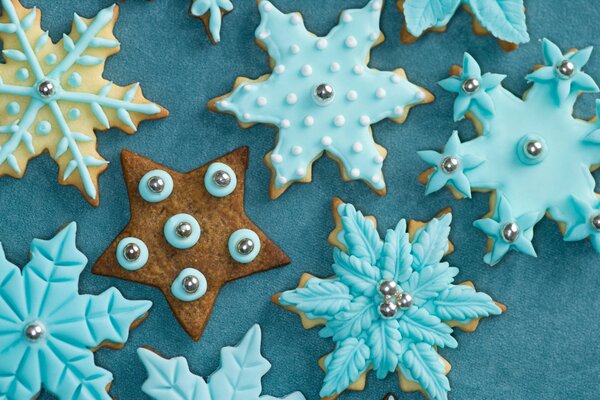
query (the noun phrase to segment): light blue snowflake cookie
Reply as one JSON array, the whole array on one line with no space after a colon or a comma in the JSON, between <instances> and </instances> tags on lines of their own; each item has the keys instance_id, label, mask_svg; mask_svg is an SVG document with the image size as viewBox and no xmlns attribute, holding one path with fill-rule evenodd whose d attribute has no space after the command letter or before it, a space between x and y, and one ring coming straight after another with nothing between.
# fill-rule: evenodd
<instances>
[{"instance_id":1,"label":"light blue snowflake cookie","mask_svg":"<svg viewBox=\"0 0 600 400\"><path fill-rule=\"evenodd\" d=\"M16 0L0 0L2 15L0 19L0 39L3 43L3 55L6 62L0 66L0 174L19 178L23 176L29 160L47 151L59 166L59 184L75 185L92 205L98 206L98 177L106 168L108 163L97 153L95 130L104 130L115 127L131 134L135 132L139 123L144 120L164 117L169 114L165 109L145 99L138 83L120 88L102 77L106 59L119 51L120 44L112 33L118 14L118 6L112 6L100 11L94 18L86 19L75 14L72 31L54 45L40 25L41 13L37 8L26 9Z\"/></svg>"},{"instance_id":2,"label":"light blue snowflake cookie","mask_svg":"<svg viewBox=\"0 0 600 400\"><path fill-rule=\"evenodd\" d=\"M398 5L405 18L405 23L402 29L401 38L404 43L412 43L427 31L444 31L453 16L461 5L473 16L473 29L476 34L481 35L491 34L498 39L503 49L507 51L514 50L519 44L529 42L529 36L527 31L524 1L520 0L399 0Z\"/></svg>"},{"instance_id":3,"label":"light blue snowflake cookie","mask_svg":"<svg viewBox=\"0 0 600 400\"><path fill-rule=\"evenodd\" d=\"M76 223L71 223L53 238L47 241L36 239L31 243L31 259L22 270L7 260L0 245L0 399L34 400L43 388L61 400L82 399L113 399L107 392L113 378L111 373L95 365L93 351L103 346L120 347L127 341L130 328L136 326L145 316L152 303L148 301L127 301L116 288L111 288L99 295L83 295L78 292L79 277L87 262L87 258L76 248Z\"/></svg>"},{"instance_id":4,"label":"light blue snowflake cookie","mask_svg":"<svg viewBox=\"0 0 600 400\"><path fill-rule=\"evenodd\" d=\"M142 388L143 392L153 399L162 400L278 400L271 396L261 395L262 391L261 379L272 366L261 354L261 331L259 326L255 325L248 332L239 344L234 347L226 347L221 350L221 365L206 381L201 377L191 373L186 358L178 357L171 359L164 359L151 350L142 348L138 349L138 353L148 373L148 377ZM295 392L280 400L306 400L300 392Z\"/></svg>"},{"instance_id":5,"label":"light blue snowflake cookie","mask_svg":"<svg viewBox=\"0 0 600 400\"><path fill-rule=\"evenodd\" d=\"M270 194L272 198L278 198L293 182L309 182L312 178L312 163L325 153L336 160L340 167L344 180L363 180L378 194L385 195L386 188L382 172L382 164L386 155L385 149L374 142L370 125L387 118L403 123L411 106L432 101L432 95L407 80L403 70L381 71L368 67L370 49L384 40L379 26L382 0L370 0L363 9L344 10L338 24L324 37L318 37L306 30L300 13L284 14L268 1L259 1L261 22L255 33L258 43L268 51L273 67L273 73L254 80L238 77L233 92L209 102L211 110L234 114L242 127L249 127L256 123L270 124L278 128L276 147L264 159L272 171Z\"/></svg>"},{"instance_id":6,"label":"light blue snowflake cookie","mask_svg":"<svg viewBox=\"0 0 600 400\"><path fill-rule=\"evenodd\" d=\"M368 371L373 369L378 379L384 379L389 373L398 372L403 391L420 391L433 400L446 399L450 386L446 376L451 366L438 353L436 349L446 347L455 348L457 343L452 334L454 326L470 332L476 330L480 318L500 314L505 307L495 302L487 295L476 291L471 283L453 284L459 270L440 260L452 249L448 237L450 230L451 214L445 214L425 224L412 221L409 225L402 219L394 229L387 230L384 240L380 239L374 218L364 216L351 205L335 199L333 207L336 228L328 238L334 249L333 278L321 279L305 274L298 288L275 296L277 303L300 315L305 329L325 325L319 334L323 337L331 337L335 343L335 350L320 361L326 374L320 394L323 399L334 399L346 390L363 390Z\"/></svg>"},{"instance_id":7,"label":"light blue snowflake cookie","mask_svg":"<svg viewBox=\"0 0 600 400\"><path fill-rule=\"evenodd\" d=\"M598 92L599 88L590 76L582 71L591 54L591 47L563 54L555 44L545 38L543 45L545 64L526 77L533 84L521 100L500 85L505 75L482 73L478 64L469 54L465 54L463 68L453 68L453 76L440 82L442 88L457 94L454 106L454 118L457 122L465 116L473 121L480 134L477 138L461 143L457 132L453 133L443 152L421 151L419 156L434 167L421 176L429 194L447 185L458 197L470 197L472 191L494 191L490 216L474 223L490 237L489 250L484 260L492 265L500 261L507 252L513 249L532 256L536 254L531 242L535 225L545 214L557 221L567 242L581 240L589 237L596 251L600 253L600 204L591 172L600 162L600 125L597 120L583 121L572 116L574 103L582 92ZM600 115L600 101L596 112Z\"/></svg>"},{"instance_id":8,"label":"light blue snowflake cookie","mask_svg":"<svg viewBox=\"0 0 600 400\"><path fill-rule=\"evenodd\" d=\"M210 39L213 44L216 44L220 42L220 34L222 22L222 17L233 10L233 3L229 0L193 0L190 10L191 15L201 19L205 25L205 27Z\"/></svg>"}]
</instances>

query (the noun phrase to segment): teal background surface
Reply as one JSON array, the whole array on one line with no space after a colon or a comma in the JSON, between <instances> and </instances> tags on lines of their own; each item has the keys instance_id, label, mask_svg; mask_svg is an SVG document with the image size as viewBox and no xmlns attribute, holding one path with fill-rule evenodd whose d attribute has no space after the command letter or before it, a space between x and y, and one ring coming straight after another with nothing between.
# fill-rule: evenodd
<instances>
[{"instance_id":1,"label":"teal background surface","mask_svg":"<svg viewBox=\"0 0 600 400\"><path fill-rule=\"evenodd\" d=\"M96 353L96 364L113 372L112 396L121 399L145 399L140 387L147 376L134 350L141 346L151 346L166 356L186 355L193 371L205 377L218 367L220 347L236 344L255 322L263 329L263 353L274 366L263 380L264 394L281 396L300 389L309 400L317 399L323 375L315 362L334 347L332 342L302 328L297 316L272 304L272 293L295 287L304 270L321 277L331 275L332 250L325 240L333 226L329 202L336 195L378 218L381 231L393 226L400 218L428 219L441 209L450 205L455 213L451 238L457 249L447 260L461 269L457 281L473 280L477 287L508 306L507 314L484 320L475 334L455 333L460 347L439 352L454 365L449 377L452 388L450 399L597 399L600 370L600 259L588 242L564 243L555 223L545 220L537 225L534 241L539 258L511 254L494 269L482 263L487 238L471 224L488 210L488 195L476 194L473 200L456 201L446 190L427 197L416 176L426 167L415 151L441 147L456 127L464 140L475 134L469 122L452 122L453 96L435 85L454 63L461 63L463 51L469 51L485 70L509 75L503 84L517 94L526 90L525 74L542 61L540 38L548 37L565 50L600 43L597 26L600 15L600 3L587 0L527 0L527 13L531 42L510 53L503 52L492 37L477 37L471 32L469 15L459 11L444 34L430 33L410 47L398 41L402 18L393 1L386 1L381 25L387 40L372 52L370 65L382 69L405 68L410 80L431 90L437 98L433 104L414 108L403 126L387 121L374 125L374 138L390 152L384 166L388 195L380 198L361 183L342 183L336 163L327 158L315 163L312 184L296 184L275 202L268 199L269 171L261 159L274 145L275 129L261 125L243 131L232 117L208 111L207 100L230 91L236 76L256 77L269 72L267 55L255 45L253 31L260 21L254 0L234 0L236 9L224 19L221 45L211 46L201 22L188 16L188 0L128 0L122 4L115 31L123 50L107 62L105 77L121 85L139 81L147 97L171 110L170 118L142 124L137 135L128 136L115 129L98 134L99 151L112 165L100 178L101 207L90 207L76 189L57 185L57 165L46 155L31 162L23 179L0 178L0 239L10 260L24 266L32 238L49 238L63 225L74 220L79 224L78 245L91 261L82 276L81 292L95 294L115 285L130 299L149 299L155 302L148 319L133 331L125 348L119 351L103 349ZM222 291L202 339L196 343L185 334L157 289L90 274L91 265L129 220L129 206L120 163L120 151L125 147L182 172L190 170L242 145L249 145L251 161L247 175L246 204L247 214L292 257L292 265L229 284ZM89 18L113 2L108 0L22 0L26 6L38 5L43 11L42 25L55 41L70 30L73 12ZM321 36L336 24L341 9L362 6L367 0L272 0L283 11L303 11L307 27ZM401 394L395 375L379 382L371 373L364 392L343 394L345 400L379 400L389 391L407 400L424 398L419 394ZM595 95L585 95L577 104L576 116L593 117ZM600 82L600 53L594 53L585 71Z\"/></svg>"}]
</instances>

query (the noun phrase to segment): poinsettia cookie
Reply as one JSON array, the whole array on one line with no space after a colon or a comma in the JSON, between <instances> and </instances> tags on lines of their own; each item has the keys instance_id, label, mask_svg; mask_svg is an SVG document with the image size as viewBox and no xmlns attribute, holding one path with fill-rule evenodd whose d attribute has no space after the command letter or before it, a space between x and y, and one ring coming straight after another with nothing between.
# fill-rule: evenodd
<instances>
[{"instance_id":1,"label":"poinsettia cookie","mask_svg":"<svg viewBox=\"0 0 600 400\"><path fill-rule=\"evenodd\" d=\"M233 5L231 0L193 0L190 9L191 15L202 20L208 35L212 43L216 44L220 42L220 34L222 22L222 17L233 10Z\"/></svg>"},{"instance_id":2,"label":"poinsettia cookie","mask_svg":"<svg viewBox=\"0 0 600 400\"><path fill-rule=\"evenodd\" d=\"M408 81L403 70L381 71L368 67L370 49L383 41L383 35L379 28L382 0L370 0L363 9L344 10L338 24L326 37L318 37L306 30L300 13L284 14L268 1L260 1L258 5L262 20L256 31L257 43L268 51L273 70L272 74L253 80L238 77L231 93L213 100L209 104L210 109L235 115L242 127L249 127L256 123L273 124L278 130L276 147L264 158L272 172L270 196L277 199L293 182L309 182L312 178L312 163L324 153L337 160L344 180L362 180L378 193L384 195L386 188L382 171L386 150L374 142L370 125L387 118L402 123L412 106L432 101L433 95Z\"/></svg>"},{"instance_id":3,"label":"poinsettia cookie","mask_svg":"<svg viewBox=\"0 0 600 400\"><path fill-rule=\"evenodd\" d=\"M398 7L404 14L405 23L402 28L401 40L406 43L412 43L427 31L433 31L440 32L445 31L448 24L460 6L473 16L473 29L476 34L481 35L491 34L497 38L502 48L507 51L516 49L519 44L529 42L529 36L527 31L524 1L520 0L397 0Z\"/></svg>"},{"instance_id":4,"label":"poinsettia cookie","mask_svg":"<svg viewBox=\"0 0 600 400\"><path fill-rule=\"evenodd\" d=\"M244 208L244 185L248 159L247 148L240 148L188 173L177 172L132 152L122 151L123 172L129 195L131 214L129 223L94 265L93 272L157 287L162 291L175 315L187 333L198 341L211 314L214 303L222 286L231 281L288 264L290 259L246 216Z\"/></svg>"},{"instance_id":5,"label":"poinsettia cookie","mask_svg":"<svg viewBox=\"0 0 600 400\"><path fill-rule=\"evenodd\" d=\"M160 106L145 99L138 84L120 88L102 77L106 59L119 51L120 45L112 33L118 14L118 6L112 6L100 11L95 18L86 19L75 14L72 31L55 45L40 25L41 13L37 8L29 9L22 7L18 0L1 0L0 37L3 43L5 64L0 65L0 111L0 174L19 178L23 176L29 160L47 151L59 165L59 184L76 186L93 206L99 204L98 177L106 168L108 163L97 152L95 130L106 130L114 126L132 135L141 121L165 117L169 113Z\"/></svg>"},{"instance_id":6,"label":"poinsettia cookie","mask_svg":"<svg viewBox=\"0 0 600 400\"><path fill-rule=\"evenodd\" d=\"M206 381L201 377L191 373L186 358L178 357L171 359L165 359L158 355L153 350L142 348L138 349L138 353L148 373L148 377L142 388L143 392L153 399L162 400L238 400L246 399L278 400L274 397L262 395L262 388L261 379L270 369L271 365L261 354L261 326L255 325L247 333L239 344L234 347L226 347L221 350L221 362L219 367ZM295 392L279 400L305 400L304 396L299 392Z\"/></svg>"},{"instance_id":7,"label":"poinsettia cookie","mask_svg":"<svg viewBox=\"0 0 600 400\"><path fill-rule=\"evenodd\" d=\"M440 260L452 249L448 239L450 230L451 214L444 214L426 224L412 221L408 224L402 219L395 228L387 231L384 240L380 239L374 218L364 216L351 205L335 199L332 205L336 227L328 239L334 247L333 277L322 279L307 274L303 274L298 288L276 295L274 299L280 305L300 315L305 328L324 326L320 332L321 337L331 337L335 343L334 351L319 361L326 374L320 394L322 399L335 399L346 390L363 390L368 372L373 369L378 379L383 379L390 373L397 372L400 378L400 388L405 391L420 391L429 398L435 400L446 399L450 386L446 376L451 365L438 354L437 349L445 347L455 348L458 344L452 334L454 326L470 333L476 329L481 318L502 313L506 309L485 294L475 290L471 282L453 284L454 278L459 270Z\"/></svg>"},{"instance_id":8,"label":"poinsettia cookie","mask_svg":"<svg viewBox=\"0 0 600 400\"><path fill-rule=\"evenodd\" d=\"M574 103L582 92L596 92L600 90L592 78L582 71L591 54L591 47L578 51L570 51L565 54L551 41L543 40L545 64L526 77L533 84L522 100L500 85L505 75L482 73L479 65L469 54L465 54L462 69L456 67L451 70L453 76L440 82L442 88L457 94L454 106L454 119L458 121L465 117L472 120L479 132L479 137L462 143L457 132L453 133L442 151L422 151L419 156L433 167L420 176L423 183L427 183L427 193L434 192L447 185L457 197L471 197L471 190L492 192L491 211L486 217L475 222L475 226L489 236L488 252L485 257L486 262L493 265L500 261L507 252L515 250L532 256L536 255L532 242L534 225L546 215L557 221L566 241L576 241L589 238L596 251L600 253L600 205L592 172L600 162L600 125L597 120L583 121L572 116ZM596 112L600 114L600 101Z\"/></svg>"},{"instance_id":9,"label":"poinsettia cookie","mask_svg":"<svg viewBox=\"0 0 600 400\"><path fill-rule=\"evenodd\" d=\"M95 365L93 351L101 347L121 348L128 339L129 330L137 325L145 316L152 303L148 301L132 301L125 299L117 289L111 288L99 295L89 295L79 294L78 287L80 275L88 260L76 247L76 223L71 223L48 241L36 239L31 243L31 259L21 270L7 260L0 245L0 343L0 399L27 400L36 399L43 388L60 400L90 399L107 400L113 399L107 392L113 379L110 372Z\"/></svg>"}]
</instances>

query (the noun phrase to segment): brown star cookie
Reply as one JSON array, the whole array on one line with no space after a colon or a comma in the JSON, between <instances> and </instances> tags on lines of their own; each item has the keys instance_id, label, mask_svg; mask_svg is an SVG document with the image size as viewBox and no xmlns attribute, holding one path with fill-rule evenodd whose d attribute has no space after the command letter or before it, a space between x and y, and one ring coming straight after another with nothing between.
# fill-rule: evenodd
<instances>
[{"instance_id":1,"label":"brown star cookie","mask_svg":"<svg viewBox=\"0 0 600 400\"><path fill-rule=\"evenodd\" d=\"M131 218L129 223L94 265L93 272L157 287L162 291L175 315L188 334L195 340L199 339L209 318L216 298L222 286L233 280L288 264L290 260L246 215L244 209L244 181L248 160L248 149L243 147L190 172L183 174L167 168L125 149L122 154L123 171L129 194Z\"/></svg>"}]
</instances>

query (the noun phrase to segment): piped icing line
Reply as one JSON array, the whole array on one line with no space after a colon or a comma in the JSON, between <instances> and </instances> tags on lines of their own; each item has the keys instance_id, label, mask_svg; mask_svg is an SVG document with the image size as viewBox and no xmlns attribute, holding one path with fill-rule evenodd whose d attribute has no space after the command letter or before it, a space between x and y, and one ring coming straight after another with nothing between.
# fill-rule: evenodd
<instances>
[{"instance_id":1,"label":"piped icing line","mask_svg":"<svg viewBox=\"0 0 600 400\"><path fill-rule=\"evenodd\" d=\"M320 364L325 372L320 398L329 400L337 398L346 390L363 390L368 371L373 370L378 379L385 379L389 373L398 373L402 391L422 391L429 399L446 400L450 385L446 376L451 365L438 354L437 348L455 348L459 344L452 335L454 326L469 332L475 331L481 318L502 313L506 309L486 294L476 291L471 283L453 284L454 278L460 271L441 260L452 249L449 240L451 214L443 214L426 223L400 221L395 228L387 231L383 239L379 235L374 218L365 216L351 205L335 199L332 205L336 227L329 238L333 247L333 276L324 280L304 273L298 288L275 295L274 299L280 305L300 315L305 328L324 326L318 334L324 338L332 338L335 344L333 352L321 359Z\"/></svg>"},{"instance_id":2,"label":"piped icing line","mask_svg":"<svg viewBox=\"0 0 600 400\"><path fill-rule=\"evenodd\" d=\"M546 64L536 68L527 78L531 85L521 100L502 86L503 75L482 73L475 59L468 54L464 56L463 68L453 68L453 76L439 82L444 89L457 94L454 106L454 117L457 121L465 117L471 119L479 131L479 137L462 143L456 131L441 152L427 150L419 152L422 159L433 167L420 177L427 186L427 192L432 193L446 185L460 197L470 197L471 191L493 191L490 214L474 224L491 238L484 261L492 265L497 264L510 249L533 256L537 255L531 243L534 225L546 215L558 222L566 242L581 240L589 237L595 250L600 253L600 208L592 172L600 162L599 127L597 119L585 121L573 117L573 107L579 95L584 92L596 92L600 90L592 78L582 70L591 55L592 47L564 54L552 41L544 39L542 45Z\"/></svg>"},{"instance_id":3,"label":"piped icing line","mask_svg":"<svg viewBox=\"0 0 600 400\"><path fill-rule=\"evenodd\" d=\"M368 66L370 49L384 40L379 25L382 4L381 0L370 0L364 8L343 11L338 25L324 37L318 37L306 30L300 13L284 14L268 1L260 1L258 7L262 20L255 33L258 44L268 52L273 67L272 73L255 80L237 79L233 92L210 101L211 110L234 114L243 128L258 123L269 124L278 128L276 147L264 158L272 171L271 198L279 197L293 182L309 182L312 176L312 163L324 153L338 161L344 180L362 180L379 194L385 194L386 188L381 168L387 151L373 140L371 125L388 118L400 123L404 121L411 106L431 102L433 95L408 81L403 70L379 71Z\"/></svg>"},{"instance_id":4,"label":"piped icing line","mask_svg":"<svg viewBox=\"0 0 600 400\"><path fill-rule=\"evenodd\" d=\"M207 28L207 31L212 42L216 44L220 42L221 38L220 35L222 23L222 15L232 11L234 7L231 0L193 0L190 10L191 15L202 19ZM206 21L208 18L208 24Z\"/></svg>"},{"instance_id":5,"label":"piped icing line","mask_svg":"<svg viewBox=\"0 0 600 400\"><path fill-rule=\"evenodd\" d=\"M129 133L135 132L139 122L144 119L153 119L166 116L168 111L144 98L138 84L123 89L104 80L101 75L105 59L118 51L120 45L111 32L118 14L118 6L112 6L100 11L94 19L86 20L75 14L72 32L55 45L50 41L47 33L40 29L40 11L36 8L29 10L22 7L17 0L0 0L4 13L0 20L0 37L5 44L3 54L8 62L1 67L0 94L14 96L17 106L12 110L21 110L0 118L0 139L0 174L22 177L29 159L48 149L60 168L60 182L78 186L93 205L98 205L97 177L106 167L106 163L95 150L95 136L93 130L118 127ZM64 103L82 104L68 114L76 118L65 118ZM86 94L80 87L84 79L88 87L98 92ZM53 121L43 120L44 109L49 109ZM89 124L69 122L75 120L89 120ZM31 134L41 132L46 138Z\"/></svg>"}]
</instances>

